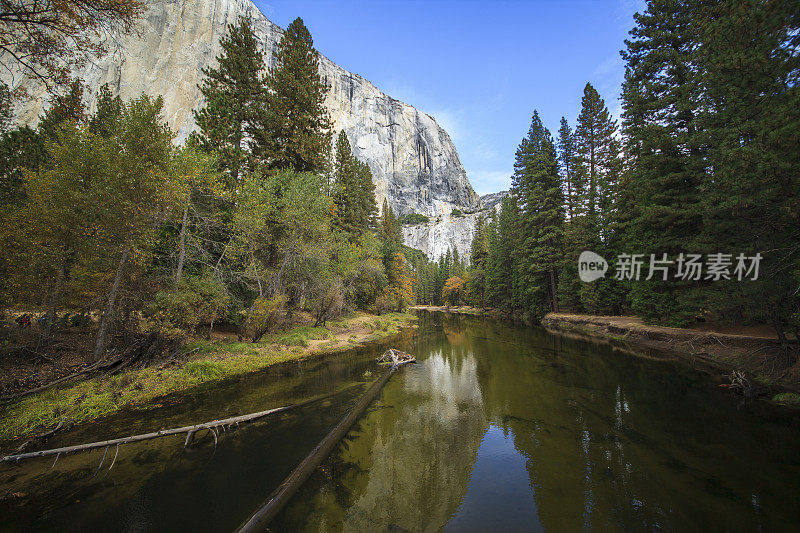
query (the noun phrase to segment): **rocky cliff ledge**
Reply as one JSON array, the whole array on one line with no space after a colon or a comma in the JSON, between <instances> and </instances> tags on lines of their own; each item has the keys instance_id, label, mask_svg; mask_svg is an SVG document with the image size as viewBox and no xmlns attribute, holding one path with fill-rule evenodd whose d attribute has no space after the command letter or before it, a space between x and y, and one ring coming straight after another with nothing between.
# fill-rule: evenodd
<instances>
[{"instance_id":1,"label":"rocky cliff ledge","mask_svg":"<svg viewBox=\"0 0 800 533\"><path fill-rule=\"evenodd\" d=\"M226 34L228 24L235 23L240 15L250 15L267 61L271 63L283 30L267 19L250 0L147 0L148 10L139 27L138 34L118 36L110 40L109 53L100 60L91 61L75 75L86 83L90 110L100 85L107 83L124 98L138 97L142 93L164 96L165 118L171 128L178 133L177 142L183 142L195 127L192 112L203 104L198 85L202 80L201 69L213 63L220 52L219 40ZM357 157L368 163L373 173L379 206L386 197L397 214L422 213L432 217L450 213L453 208L468 210L477 209L479 201L470 184L449 136L430 116L381 92L370 82L322 57L320 69L331 88L326 103L331 112L335 131L345 130ZM24 83L29 87L31 98L18 110L20 122L34 124L47 102L44 87L30 80L13 79L6 71L0 78L12 88Z\"/></svg>"},{"instance_id":2,"label":"rocky cliff ledge","mask_svg":"<svg viewBox=\"0 0 800 533\"><path fill-rule=\"evenodd\" d=\"M446 215L434 218L427 224L409 225L403 226L403 237L406 245L421 250L433 260L437 260L446 254L448 249L457 249L461 257L468 258L471 244L474 234L476 220L480 216L488 218L495 207L499 212L501 199L507 195L508 191L489 194L480 197L481 207L479 211L457 217Z\"/></svg>"}]
</instances>

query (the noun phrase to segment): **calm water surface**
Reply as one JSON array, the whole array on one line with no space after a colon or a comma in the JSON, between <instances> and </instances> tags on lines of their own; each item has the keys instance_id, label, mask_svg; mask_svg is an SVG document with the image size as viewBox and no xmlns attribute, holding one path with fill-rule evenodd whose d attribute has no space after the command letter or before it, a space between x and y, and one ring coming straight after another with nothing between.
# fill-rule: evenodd
<instances>
[{"instance_id":1,"label":"calm water surface","mask_svg":"<svg viewBox=\"0 0 800 533\"><path fill-rule=\"evenodd\" d=\"M418 331L391 344L416 353L420 364L398 371L352 431L273 523L273 531L624 531L797 531L800 526L800 424L798 412L761 403L740 404L701 373L669 360L633 356L599 344L552 335L542 330L477 318L422 313ZM25 492L24 506L0 505L0 530L224 531L236 528L344 414L378 373L372 359L383 347L373 347L333 358L284 365L263 373L170 398L143 411L122 413L50 443L55 446L172 426L269 408L338 390L331 400L276 419L240 428L234 436L223 435L215 452L212 438L184 453L181 436L122 447L114 469L95 472L103 451L62 458L52 471L52 459L0 468L0 492Z\"/></svg>"}]
</instances>

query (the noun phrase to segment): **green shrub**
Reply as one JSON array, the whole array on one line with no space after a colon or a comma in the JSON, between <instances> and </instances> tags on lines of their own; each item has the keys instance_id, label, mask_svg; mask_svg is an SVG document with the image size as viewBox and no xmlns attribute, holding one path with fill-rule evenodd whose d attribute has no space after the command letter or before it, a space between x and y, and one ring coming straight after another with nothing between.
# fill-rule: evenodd
<instances>
[{"instance_id":1,"label":"green shrub","mask_svg":"<svg viewBox=\"0 0 800 533\"><path fill-rule=\"evenodd\" d=\"M153 301L145 311L145 316L159 329L165 330L176 328L193 333L198 325L209 323L223 313L228 304L229 300L224 284L212 274L203 276L186 276L174 288L157 293Z\"/></svg>"},{"instance_id":2,"label":"green shrub","mask_svg":"<svg viewBox=\"0 0 800 533\"><path fill-rule=\"evenodd\" d=\"M789 392L786 392L775 395L773 398L773 401L786 405L797 407L800 407L800 394Z\"/></svg>"},{"instance_id":3,"label":"green shrub","mask_svg":"<svg viewBox=\"0 0 800 533\"><path fill-rule=\"evenodd\" d=\"M465 215L464 214L460 209L456 208L451 211L451 216L454 217L462 217Z\"/></svg>"},{"instance_id":4,"label":"green shrub","mask_svg":"<svg viewBox=\"0 0 800 533\"><path fill-rule=\"evenodd\" d=\"M267 333L274 332L284 324L286 314L285 308L288 298L283 294L277 294L271 298L261 297L255 301L249 314L244 333L255 342L256 342Z\"/></svg>"},{"instance_id":5,"label":"green shrub","mask_svg":"<svg viewBox=\"0 0 800 533\"><path fill-rule=\"evenodd\" d=\"M410 214L404 215L398 218L398 221L403 225L412 225L425 224L429 222L430 218L425 215L417 213L412 213Z\"/></svg>"}]
</instances>

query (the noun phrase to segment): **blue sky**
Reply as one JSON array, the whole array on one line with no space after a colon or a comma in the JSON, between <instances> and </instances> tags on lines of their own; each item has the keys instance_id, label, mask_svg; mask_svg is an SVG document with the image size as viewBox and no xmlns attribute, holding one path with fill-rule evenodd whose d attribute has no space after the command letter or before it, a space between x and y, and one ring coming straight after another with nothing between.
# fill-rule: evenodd
<instances>
[{"instance_id":1,"label":"blue sky","mask_svg":"<svg viewBox=\"0 0 800 533\"><path fill-rule=\"evenodd\" d=\"M449 132L475 191L484 194L509 188L515 150L528 128L533 110L538 110L545 125L556 135L561 116L567 117L573 127L580 109L580 99L587 80L598 90L615 117L619 112L619 93L624 67L619 52L633 22L633 13L644 9L643 0L549 1L380 1L363 2L296 0L254 0L268 18L284 28L299 15L312 33L316 49L344 68L364 76L384 92L432 115Z\"/></svg>"}]
</instances>

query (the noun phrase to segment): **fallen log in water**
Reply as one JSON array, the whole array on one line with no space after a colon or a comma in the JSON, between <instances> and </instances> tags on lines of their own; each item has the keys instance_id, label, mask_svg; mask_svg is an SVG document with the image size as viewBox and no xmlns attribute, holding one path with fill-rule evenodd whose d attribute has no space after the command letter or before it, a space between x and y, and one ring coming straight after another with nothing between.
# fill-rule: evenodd
<instances>
[{"instance_id":1,"label":"fallen log in water","mask_svg":"<svg viewBox=\"0 0 800 533\"><path fill-rule=\"evenodd\" d=\"M313 472L316 467L326 458L336 444L342 439L372 401L399 366L416 361L414 357L398 362L394 362L384 375L376 380L356 405L306 457L290 474L281 484L244 524L239 527L238 532L247 532L266 531L269 523L275 517ZM391 349L386 352L406 353Z\"/></svg>"},{"instance_id":2,"label":"fallen log in water","mask_svg":"<svg viewBox=\"0 0 800 533\"><path fill-rule=\"evenodd\" d=\"M271 415L280 413L317 402L338 394L344 391L338 391L320 396L298 403L258 412L197 424L126 437L53 449L7 455L0 458L0 462L9 462L40 457L65 454L113 446L148 440L161 437L186 433L187 437L184 446L188 445L191 439L198 431L207 430L211 432L216 443L218 436L217 429L221 427L227 427L253 421Z\"/></svg>"},{"instance_id":3,"label":"fallen log in water","mask_svg":"<svg viewBox=\"0 0 800 533\"><path fill-rule=\"evenodd\" d=\"M388 348L377 360L379 363L384 362L391 362L393 366L397 366L401 364L412 363L416 363L416 359L413 355L403 351L391 348Z\"/></svg>"}]
</instances>

